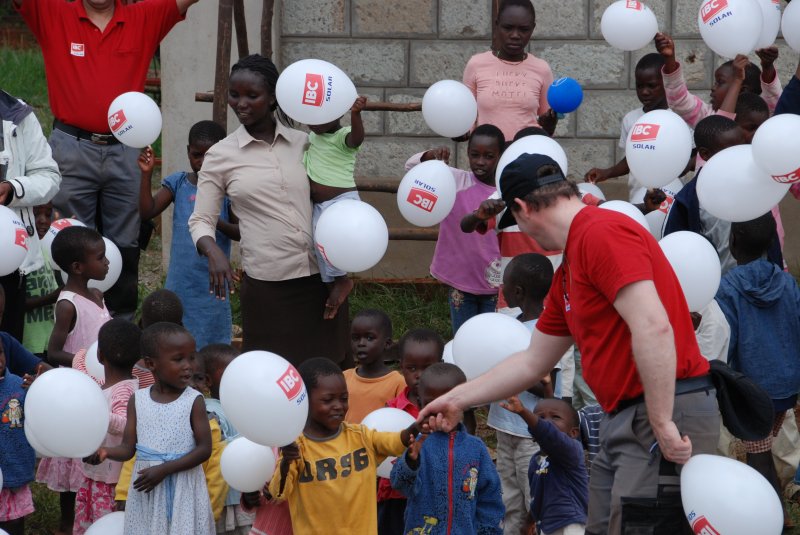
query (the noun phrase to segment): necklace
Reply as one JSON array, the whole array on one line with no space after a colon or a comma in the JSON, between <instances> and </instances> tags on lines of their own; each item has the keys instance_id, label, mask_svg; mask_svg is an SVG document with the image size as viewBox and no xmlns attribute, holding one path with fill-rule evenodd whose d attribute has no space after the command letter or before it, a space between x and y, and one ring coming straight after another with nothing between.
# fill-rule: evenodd
<instances>
[{"instance_id":1,"label":"necklace","mask_svg":"<svg viewBox=\"0 0 800 535\"><path fill-rule=\"evenodd\" d=\"M522 59L516 61L506 60L500 57L500 50L492 50L493 55L499 60L505 64L510 65L518 65L525 61L528 56L527 52L523 53Z\"/></svg>"}]
</instances>

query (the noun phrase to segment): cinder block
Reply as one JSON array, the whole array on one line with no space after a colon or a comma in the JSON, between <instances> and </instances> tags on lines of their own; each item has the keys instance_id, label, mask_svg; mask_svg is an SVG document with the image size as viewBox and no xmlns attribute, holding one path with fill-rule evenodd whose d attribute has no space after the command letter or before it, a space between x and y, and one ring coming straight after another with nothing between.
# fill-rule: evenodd
<instances>
[{"instance_id":1,"label":"cinder block","mask_svg":"<svg viewBox=\"0 0 800 535\"><path fill-rule=\"evenodd\" d=\"M349 0L292 0L282 4L281 15L281 31L284 36L304 35L309 36L315 35L328 36L348 36L350 31Z\"/></svg>"},{"instance_id":2,"label":"cinder block","mask_svg":"<svg viewBox=\"0 0 800 535\"><path fill-rule=\"evenodd\" d=\"M439 37L447 39L463 39L490 38L493 24L491 9L491 0L439 0Z\"/></svg>"},{"instance_id":3,"label":"cinder block","mask_svg":"<svg viewBox=\"0 0 800 535\"><path fill-rule=\"evenodd\" d=\"M371 111L363 111L361 114L366 136L383 135L384 129L384 117L387 112ZM377 88L358 88L358 95L366 96L369 101L375 102L384 100L384 90ZM342 119L342 124L350 126L350 113L346 113Z\"/></svg>"},{"instance_id":4,"label":"cinder block","mask_svg":"<svg viewBox=\"0 0 800 535\"><path fill-rule=\"evenodd\" d=\"M352 14L353 36L376 36L396 38L401 37L435 37L437 30L437 3L429 0L403 0L401 5L383 0L352 0Z\"/></svg>"},{"instance_id":5,"label":"cinder block","mask_svg":"<svg viewBox=\"0 0 800 535\"><path fill-rule=\"evenodd\" d=\"M696 0L673 0L672 36L679 38L700 38L699 28L697 23L700 1Z\"/></svg>"},{"instance_id":6,"label":"cinder block","mask_svg":"<svg viewBox=\"0 0 800 535\"><path fill-rule=\"evenodd\" d=\"M658 22L659 31L670 33L671 23L671 0L644 0L643 3L647 5L655 14ZM606 8L616 0L590 0L591 4L590 35L591 39L603 39L600 23L603 14Z\"/></svg>"},{"instance_id":7,"label":"cinder block","mask_svg":"<svg viewBox=\"0 0 800 535\"><path fill-rule=\"evenodd\" d=\"M574 137L576 134L577 112L572 112L574 113L566 114L558 123L554 134L554 138ZM583 105L585 105L585 99Z\"/></svg>"},{"instance_id":8,"label":"cinder block","mask_svg":"<svg viewBox=\"0 0 800 535\"><path fill-rule=\"evenodd\" d=\"M282 62L284 66L301 59L314 58L325 60L335 64L350 76L356 84L366 86L401 86L406 84L407 45L405 41L389 40L371 40L367 43L356 40L312 40L284 39L280 50Z\"/></svg>"},{"instance_id":9,"label":"cinder block","mask_svg":"<svg viewBox=\"0 0 800 535\"><path fill-rule=\"evenodd\" d=\"M534 32L534 39L586 39L588 30L589 9L587 0L536 0L534 4L536 9L536 28Z\"/></svg>"},{"instance_id":10,"label":"cinder block","mask_svg":"<svg viewBox=\"0 0 800 535\"><path fill-rule=\"evenodd\" d=\"M625 88L627 84L627 62L625 53L614 49L604 42L558 42L549 41L534 43L537 55L549 63L555 78L566 76L572 77L579 81L584 89L608 89Z\"/></svg>"},{"instance_id":11,"label":"cinder block","mask_svg":"<svg viewBox=\"0 0 800 535\"><path fill-rule=\"evenodd\" d=\"M582 139L562 139L558 141L562 146L567 154L569 165L569 178L579 182L583 181L583 177L588 170L594 167L607 167L613 164L615 155L614 148L617 140L609 139L596 139L592 140Z\"/></svg>"},{"instance_id":12,"label":"cinder block","mask_svg":"<svg viewBox=\"0 0 800 535\"><path fill-rule=\"evenodd\" d=\"M429 128L425 122L421 112L387 112L387 135L433 136L438 135ZM395 103L421 103L425 90L423 89L408 89L406 90L387 90L387 101Z\"/></svg>"},{"instance_id":13,"label":"cinder block","mask_svg":"<svg viewBox=\"0 0 800 535\"><path fill-rule=\"evenodd\" d=\"M437 137L431 138L407 137L391 137L387 136L368 140L361 148L356 165L355 172L355 177L379 177L387 179L394 179L398 181L405 175L404 164L410 156L437 146L449 146L452 153L454 149L454 143L449 140Z\"/></svg>"},{"instance_id":14,"label":"cinder block","mask_svg":"<svg viewBox=\"0 0 800 535\"><path fill-rule=\"evenodd\" d=\"M584 100L581 106L577 111L577 137L582 138L593 138L597 137L612 138L618 138L620 134L621 122L625 114L641 105L633 91L587 91L584 95Z\"/></svg>"},{"instance_id":15,"label":"cinder block","mask_svg":"<svg viewBox=\"0 0 800 535\"><path fill-rule=\"evenodd\" d=\"M489 42L463 41L412 41L410 47L410 76L409 85L413 87L427 87L439 80L450 79L461 81L463 77L463 71L467 62L472 55L489 50Z\"/></svg>"},{"instance_id":16,"label":"cinder block","mask_svg":"<svg viewBox=\"0 0 800 535\"><path fill-rule=\"evenodd\" d=\"M713 54L702 40L679 40L675 42L677 58L680 63L689 89L709 89L713 82ZM635 90L635 66L641 57L650 52L655 52L655 47L634 52L631 56L631 68L630 87Z\"/></svg>"}]
</instances>

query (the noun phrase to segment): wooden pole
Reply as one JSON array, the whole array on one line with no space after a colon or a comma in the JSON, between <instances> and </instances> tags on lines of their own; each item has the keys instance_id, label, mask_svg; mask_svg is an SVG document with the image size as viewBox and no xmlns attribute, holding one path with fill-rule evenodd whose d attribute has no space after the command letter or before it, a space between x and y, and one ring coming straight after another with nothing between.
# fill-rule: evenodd
<instances>
[{"instance_id":1,"label":"wooden pole","mask_svg":"<svg viewBox=\"0 0 800 535\"><path fill-rule=\"evenodd\" d=\"M240 59L249 55L249 49L247 35L247 30L244 11L243 0L234 0L233 7L233 17L236 34L238 54Z\"/></svg>"},{"instance_id":2,"label":"wooden pole","mask_svg":"<svg viewBox=\"0 0 800 535\"><path fill-rule=\"evenodd\" d=\"M272 25L274 13L274 0L263 0L263 6L261 24L261 55L274 61L273 57L272 40Z\"/></svg>"},{"instance_id":3,"label":"wooden pole","mask_svg":"<svg viewBox=\"0 0 800 535\"><path fill-rule=\"evenodd\" d=\"M233 0L219 0L218 28L216 58L215 81L213 99L213 111L212 116L213 120L224 127L227 123L227 93L230 63L232 28L232 22Z\"/></svg>"}]
</instances>

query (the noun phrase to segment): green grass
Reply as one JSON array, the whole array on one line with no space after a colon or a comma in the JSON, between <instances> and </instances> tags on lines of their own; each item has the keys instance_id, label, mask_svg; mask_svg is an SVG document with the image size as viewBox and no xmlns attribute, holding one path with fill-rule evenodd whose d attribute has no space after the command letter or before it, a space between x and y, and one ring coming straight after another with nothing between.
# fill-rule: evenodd
<instances>
[{"instance_id":1,"label":"green grass","mask_svg":"<svg viewBox=\"0 0 800 535\"><path fill-rule=\"evenodd\" d=\"M50 111L43 59L39 48L22 50L0 47L0 88L12 95L24 100L33 107L46 135L50 134L53 118Z\"/></svg>"}]
</instances>

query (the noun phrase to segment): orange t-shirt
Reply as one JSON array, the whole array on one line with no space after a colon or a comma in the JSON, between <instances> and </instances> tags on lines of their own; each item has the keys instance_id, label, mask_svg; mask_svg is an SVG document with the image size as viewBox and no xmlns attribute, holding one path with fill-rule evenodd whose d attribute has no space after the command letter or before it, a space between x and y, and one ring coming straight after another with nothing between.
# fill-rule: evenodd
<instances>
[{"instance_id":1,"label":"orange t-shirt","mask_svg":"<svg viewBox=\"0 0 800 535\"><path fill-rule=\"evenodd\" d=\"M359 424L370 412L386 406L386 402L398 396L406 387L406 383L404 377L396 371L392 371L386 375L378 378L366 378L358 376L355 368L344 371L349 397L349 409L345 417L346 423Z\"/></svg>"}]
</instances>

